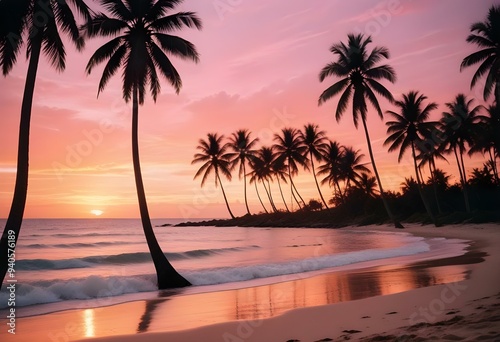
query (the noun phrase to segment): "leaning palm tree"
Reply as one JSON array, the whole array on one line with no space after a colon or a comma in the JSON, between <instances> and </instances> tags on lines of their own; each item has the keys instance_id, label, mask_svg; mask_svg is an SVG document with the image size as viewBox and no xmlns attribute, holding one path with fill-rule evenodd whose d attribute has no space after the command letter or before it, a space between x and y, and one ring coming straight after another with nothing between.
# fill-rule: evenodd
<instances>
[{"instance_id":1,"label":"leaning palm tree","mask_svg":"<svg viewBox=\"0 0 500 342\"><path fill-rule=\"evenodd\" d=\"M304 126L304 130L300 132L300 138L304 146L306 146L305 154L309 156L309 160L311 161L311 165L312 171L317 189L321 199L326 209L330 209L329 208L323 196L316 176L316 172L314 162L315 158L319 163L323 157L324 150L327 144L326 132L319 129L318 125L312 124L308 124Z\"/></svg>"},{"instance_id":2,"label":"leaning palm tree","mask_svg":"<svg viewBox=\"0 0 500 342\"><path fill-rule=\"evenodd\" d=\"M7 76L11 71L21 51L21 47L26 43L27 47L28 68L26 77L21 109L18 144L17 166L14 192L10 210L0 242L0 285L3 280L8 268L8 235L14 236L13 243L17 242L22 223L27 196L29 163L29 141L32 106L37 72L40 56L44 54L55 69L60 72L64 71L66 64L66 50L61 36L61 32L66 34L79 51L84 47L84 41L79 32L74 13L76 11L86 20L90 19L90 11L83 0L36 1L32 0L1 0L0 5L0 65L3 75ZM15 234L8 234L9 230Z\"/></svg>"},{"instance_id":3,"label":"leaning palm tree","mask_svg":"<svg viewBox=\"0 0 500 342\"><path fill-rule=\"evenodd\" d=\"M123 97L126 102L132 101L132 155L135 179L142 225L151 255L157 272L158 286L161 289L191 285L188 281L178 274L167 260L158 243L151 224L141 173L138 142L138 121L139 105L144 104L148 84L154 101L160 93L161 88L159 78L160 73L179 93L182 86L181 78L170 59L171 55L187 60L198 62L199 56L194 45L188 41L168 33L185 27L201 29L201 20L192 12L167 13L182 1L142 0L97 0L101 5L113 15L110 17L103 13L97 13L83 29L87 37L111 37L109 41L96 50L87 64L86 71L89 75L97 65L107 60L98 88L98 95L106 86L110 78L122 69Z\"/></svg>"},{"instance_id":4,"label":"leaning palm tree","mask_svg":"<svg viewBox=\"0 0 500 342\"><path fill-rule=\"evenodd\" d=\"M304 155L307 147L303 145L300 139L298 130L293 128L283 128L281 134L275 134L273 139L277 142L273 146L277 156L276 159L279 163L286 163L288 168L288 176L290 183L291 193L295 198L295 192L302 202L302 206L306 206L304 201L298 192L293 181L292 176L298 174L298 165L303 167L304 169L308 169L308 160ZM301 207L301 203L296 199L297 204Z\"/></svg>"},{"instance_id":5,"label":"leaning palm tree","mask_svg":"<svg viewBox=\"0 0 500 342\"><path fill-rule=\"evenodd\" d=\"M261 173L260 177L269 199L271 206L275 212L279 212L274 202L272 195L270 182L273 178L274 171L273 170L275 155L272 147L264 147L266 146L260 148L257 153L258 153L258 157L263 163L262 173ZM267 182L267 188L265 187Z\"/></svg>"},{"instance_id":6,"label":"leaning palm tree","mask_svg":"<svg viewBox=\"0 0 500 342\"><path fill-rule=\"evenodd\" d=\"M423 181L419 174L419 168L417 162L416 146L418 142L422 142L425 138L435 127L434 123L428 121L431 111L437 109L437 103L431 102L424 106L424 101L428 98L424 95L416 91L412 91L402 95L402 99L395 102L396 107L399 109L399 113L394 111L386 111L394 120L386 123L389 136L384 142L384 146L390 144L389 149L389 153L399 149L398 162L399 164L409 147L411 150L414 167L419 193L427 213L437 227L437 223L427 199L423 194L422 185Z\"/></svg>"},{"instance_id":7,"label":"leaning palm tree","mask_svg":"<svg viewBox=\"0 0 500 342\"><path fill-rule=\"evenodd\" d=\"M230 208L222 183L220 176L221 172L228 180L232 179L230 169L231 169L229 156L227 154L228 145L222 143L224 136L216 133L209 133L207 136L207 140L200 139L197 148L200 152L195 154L192 164L203 162L203 164L194 176L195 179L203 174L201 186L203 187L209 175L213 172L215 175L215 186L220 184L227 209L232 219L235 218Z\"/></svg>"},{"instance_id":8,"label":"leaning palm tree","mask_svg":"<svg viewBox=\"0 0 500 342\"><path fill-rule=\"evenodd\" d=\"M341 169L341 163L343 155L343 149L338 142L329 141L323 152L323 162L318 168L318 175L324 175L324 177L321 181L321 185L328 184L334 188L334 192L336 192L339 199L343 202L343 195L339 184L342 180Z\"/></svg>"},{"instance_id":9,"label":"leaning palm tree","mask_svg":"<svg viewBox=\"0 0 500 342\"><path fill-rule=\"evenodd\" d=\"M239 165L239 178L243 177L244 187L244 197L247 214L250 215L247 197L246 178L246 165L255 155L256 151L253 149L257 143L258 139L251 139L249 131L245 129L241 129L232 134L232 135L229 139L228 147L234 151L233 153L229 153L228 155L231 160L231 164L232 168L233 168Z\"/></svg>"},{"instance_id":10,"label":"leaning palm tree","mask_svg":"<svg viewBox=\"0 0 500 342\"><path fill-rule=\"evenodd\" d=\"M389 218L394 222L395 227L404 228L395 218L384 196L384 192L373 154L370 137L366 123L368 109L367 100L376 110L379 116L384 117L375 92L393 103L393 95L378 81L384 79L394 84L396 77L395 72L390 65L376 65L380 60L389 58L389 50L384 47L375 47L370 53L366 46L372 42L371 36L365 38L362 34L349 34L347 45L342 42L332 45L330 51L337 56L337 60L326 65L321 71L319 77L321 82L331 75L341 79L329 87L320 95L318 103L320 105L338 94L342 93L339 100L335 116L338 122L346 110L349 102L352 97L353 118L356 129L361 118L363 126L373 169L380 189L380 195Z\"/></svg>"},{"instance_id":11,"label":"leaning palm tree","mask_svg":"<svg viewBox=\"0 0 500 342\"><path fill-rule=\"evenodd\" d=\"M480 64L473 77L471 83L472 89L482 77L487 74L484 86L483 95L485 102L488 98L494 89L496 103L500 103L500 88L499 84L500 80L500 6L494 4L489 10L486 21L473 23L470 28L471 34L467 37L466 41L473 44L477 45L480 50L475 52L464 58L461 64L460 70L476 64Z\"/></svg>"},{"instance_id":12,"label":"leaning palm tree","mask_svg":"<svg viewBox=\"0 0 500 342\"><path fill-rule=\"evenodd\" d=\"M443 135L445 138L443 142L443 148L448 153L454 152L459 170L460 178L462 186L466 211L469 212L471 210L468 196L466 171L463 158L463 154L466 152L467 146L471 147L474 143L474 137L478 127L478 123L480 122L479 111L483 107L479 105L471 109L473 99L468 100L466 96L462 94L458 94L453 102L446 103L449 112L444 112L440 121L442 126Z\"/></svg>"}]
</instances>

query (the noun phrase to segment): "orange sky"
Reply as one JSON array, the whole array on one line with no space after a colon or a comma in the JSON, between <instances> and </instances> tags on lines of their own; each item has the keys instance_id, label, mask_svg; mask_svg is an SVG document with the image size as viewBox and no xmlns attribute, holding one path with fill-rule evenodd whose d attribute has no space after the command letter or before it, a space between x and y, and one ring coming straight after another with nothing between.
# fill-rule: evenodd
<instances>
[{"instance_id":1,"label":"orange sky","mask_svg":"<svg viewBox=\"0 0 500 342\"><path fill-rule=\"evenodd\" d=\"M210 181L202 190L199 180L192 180L198 165L190 165L199 138L204 138L209 131L228 135L239 128L247 128L266 145L272 144L272 135L285 126L301 127L308 122L319 124L329 138L360 149L367 155L364 132L355 130L349 108L340 124L336 123L333 116L338 97L318 108L317 97L334 79L319 83L319 70L334 57L328 50L332 43L345 40L348 32L359 32L373 35L374 44L387 46L391 53L390 63L397 71L398 81L393 85L385 83L395 96L413 89L419 90L440 105L431 118L438 119L445 103L461 92L477 99L476 104L482 103L480 89L468 90L474 69L458 72L461 59L476 49L465 42L471 23L485 19L488 8L496 1L440 0L395 0L375 2L368 0L346 2L341 0L313 2L277 0L242 0L186 1L179 10L194 10L203 20L204 28L201 32L188 30L178 34L196 44L202 59L198 65L174 59L185 85L177 96L166 82L162 82L162 93L155 105L150 97L140 109L140 144L144 180L152 217L228 217L221 193ZM45 58L41 58L33 105L29 191L25 217L91 217L90 209L104 210L103 217L138 217L131 159L130 126L131 106L122 101L120 77L116 76L97 100L96 92L102 66L86 77L84 68L90 56L103 41L96 40L88 43L83 53L76 53L68 43L67 70L60 74L51 69ZM0 217L8 216L13 190L19 117L26 67L23 51L10 76L0 78L2 114L0 118ZM386 137L385 125L372 110L368 122L384 187L398 190L400 182L413 173L409 155L398 166L396 153L389 154L382 144ZM235 215L244 215L242 183L235 177L231 183L224 182ZM303 173L297 178L297 188L304 198L318 198L311 173ZM260 208L253 187L249 189L250 209L256 213ZM468 171L483 164L480 156L465 160ZM455 175L457 167L450 156L450 165L441 162L438 166ZM395 108L382 101L383 110Z\"/></svg>"}]
</instances>

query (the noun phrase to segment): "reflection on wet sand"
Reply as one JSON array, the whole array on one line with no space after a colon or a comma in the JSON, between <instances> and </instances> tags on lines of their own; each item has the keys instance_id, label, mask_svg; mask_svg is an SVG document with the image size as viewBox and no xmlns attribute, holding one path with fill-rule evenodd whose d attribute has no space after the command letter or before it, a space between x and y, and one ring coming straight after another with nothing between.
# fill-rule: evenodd
<instances>
[{"instance_id":1,"label":"reflection on wet sand","mask_svg":"<svg viewBox=\"0 0 500 342\"><path fill-rule=\"evenodd\" d=\"M19 326L31 327L23 332L24 341L44 341L71 340L94 336L105 336L151 332L183 330L217 323L237 320L262 319L276 316L292 309L329 304L380 295L392 294L421 287L464 280L469 276L470 264L482 261L483 255L479 252L469 252L463 256L424 262L410 265L383 266L347 271L340 271L318 275L313 277L267 285L234 290L193 294L183 290L161 291L155 299L144 301L137 301L106 307L73 310L38 316L19 318ZM43 331L47 336L39 335Z\"/></svg>"},{"instance_id":2,"label":"reflection on wet sand","mask_svg":"<svg viewBox=\"0 0 500 342\"><path fill-rule=\"evenodd\" d=\"M262 319L276 316L293 309L330 304L364 298L372 296L392 294L422 287L459 281L468 278L468 264L482 261L482 255L478 252L469 252L464 256L456 258L442 259L433 267L433 262L419 263L411 265L387 266L376 267L360 270L328 273L309 278L255 287L226 291L172 297L167 301L156 300L154 305L146 306L146 310L154 311L142 317L149 317L148 331L163 331L187 329L204 325L235 320Z\"/></svg>"}]
</instances>

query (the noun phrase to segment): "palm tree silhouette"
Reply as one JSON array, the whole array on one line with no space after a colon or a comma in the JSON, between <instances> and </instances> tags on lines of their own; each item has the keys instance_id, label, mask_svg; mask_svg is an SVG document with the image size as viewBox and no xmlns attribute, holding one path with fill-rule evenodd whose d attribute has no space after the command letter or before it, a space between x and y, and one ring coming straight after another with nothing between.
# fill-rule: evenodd
<instances>
[{"instance_id":1,"label":"palm tree silhouette","mask_svg":"<svg viewBox=\"0 0 500 342\"><path fill-rule=\"evenodd\" d=\"M258 199L265 212L265 213L269 213L263 202L258 189L258 182L265 178L267 172L265 163L262 159L257 156L253 157L249 163L251 170L249 174L250 178L249 182L254 184Z\"/></svg>"},{"instance_id":2,"label":"palm tree silhouette","mask_svg":"<svg viewBox=\"0 0 500 342\"><path fill-rule=\"evenodd\" d=\"M357 179L355 181L356 187L361 190L368 196L372 198L375 198L377 194L377 189L376 191L377 186L376 179L375 177L371 177L368 173L361 173Z\"/></svg>"},{"instance_id":3,"label":"palm tree silhouette","mask_svg":"<svg viewBox=\"0 0 500 342\"><path fill-rule=\"evenodd\" d=\"M250 161L255 155L255 151L253 149L257 143L258 139L251 139L250 132L246 129L241 129L232 134L232 135L229 139L228 147L234 151L234 153L228 153L231 163L232 168L236 167L239 163L239 174L240 180L243 175L244 187L244 197L247 214L250 215L247 197L246 178L246 163Z\"/></svg>"},{"instance_id":4,"label":"palm tree silhouette","mask_svg":"<svg viewBox=\"0 0 500 342\"><path fill-rule=\"evenodd\" d=\"M319 193L321 199L326 209L330 209L329 208L323 196L319 185L317 180L315 167L314 164L314 159L318 160L319 163L322 159L324 150L327 144L326 132L319 129L318 125L312 124L308 124L304 126L303 131L300 131L300 138L304 146L306 146L305 154L308 155L311 162L312 171L317 189Z\"/></svg>"},{"instance_id":5,"label":"palm tree silhouette","mask_svg":"<svg viewBox=\"0 0 500 342\"><path fill-rule=\"evenodd\" d=\"M294 195L294 190L304 206L306 204L298 192L293 181L292 176L298 174L298 164L307 170L308 168L308 160L304 155L307 147L302 144L299 135L299 131L294 128L282 128L282 135L277 134L273 135L276 142L273 147L277 155L276 160L280 163L286 163L288 168L288 177L290 181L291 193L300 207L302 207Z\"/></svg>"},{"instance_id":6,"label":"palm tree silhouette","mask_svg":"<svg viewBox=\"0 0 500 342\"><path fill-rule=\"evenodd\" d=\"M429 165L430 183L432 184L436 203L439 215L443 213L438 195L437 182L435 178L437 169L436 170L435 160L438 159L448 162L446 158L443 156L442 151L443 140L440 134L440 123L433 121L428 123L430 127L429 130L423 132L425 137L423 141L417 141L416 147L419 152L417 158L419 162L418 168L422 168L427 164Z\"/></svg>"},{"instance_id":7,"label":"palm tree silhouette","mask_svg":"<svg viewBox=\"0 0 500 342\"><path fill-rule=\"evenodd\" d=\"M192 164L203 162L203 164L194 176L195 179L203 174L201 186L202 184L203 187L209 175L214 171L215 177L215 186L220 184L227 209L232 219L236 218L231 211L221 180L220 175L221 172L229 181L232 177L230 172L231 166L229 157L227 153L228 145L222 143L224 136L216 133L209 133L207 136L207 140L200 139L197 148L200 152L195 154Z\"/></svg>"},{"instance_id":8,"label":"palm tree silhouette","mask_svg":"<svg viewBox=\"0 0 500 342\"><path fill-rule=\"evenodd\" d=\"M469 151L469 155L476 153L487 153L489 157L489 161L488 162L494 175L497 184L500 184L500 180L499 178L496 159L500 156L500 109L497 104L486 107L486 115L479 115L480 123L474 144Z\"/></svg>"},{"instance_id":9,"label":"palm tree silhouette","mask_svg":"<svg viewBox=\"0 0 500 342\"><path fill-rule=\"evenodd\" d=\"M396 121L390 121L386 123L389 136L384 142L384 146L389 145L389 153L399 149L398 162L399 164L409 147L411 150L414 167L419 193L428 215L437 227L438 225L427 200L423 193L422 186L423 181L419 175L419 168L417 164L416 143L424 140L428 132L432 131L436 127L433 123L428 121L431 111L437 109L437 104L433 102L428 103L424 108L423 102L428 99L425 95L421 94L417 91L412 91L402 95L402 99L393 103L399 108L400 113L393 111L386 111Z\"/></svg>"},{"instance_id":10,"label":"palm tree silhouette","mask_svg":"<svg viewBox=\"0 0 500 342\"><path fill-rule=\"evenodd\" d=\"M21 109L18 144L18 150L16 176L14 192L11 206L5 227L0 242L0 284L2 283L8 268L8 235L14 236L13 243L17 242L21 228L27 196L29 163L29 142L32 106L38 66L41 53L45 54L52 66L59 72L65 71L66 63L66 50L60 32L64 32L75 45L78 51L84 48L84 41L79 32L74 13L76 11L86 20L90 20L90 11L83 0L61 0L57 1L39 0L2 0L0 4L0 64L4 77L9 74L17 60L23 44L27 44L27 56L29 60ZM15 234L8 234L9 230Z\"/></svg>"},{"instance_id":11,"label":"palm tree silhouette","mask_svg":"<svg viewBox=\"0 0 500 342\"><path fill-rule=\"evenodd\" d=\"M474 141L474 133L477 129L478 122L481 120L478 114L479 110L484 107L479 105L471 109L473 99L469 100L464 94L458 94L453 102L446 103L449 112L444 112L440 121L441 123L444 138L443 141L443 148L448 153L454 152L459 170L460 178L462 186L466 210L468 213L471 210L468 196L466 171L464 163L463 156L466 150L466 144L473 147Z\"/></svg>"},{"instance_id":12,"label":"palm tree silhouette","mask_svg":"<svg viewBox=\"0 0 500 342\"><path fill-rule=\"evenodd\" d=\"M87 37L112 37L112 39L97 49L88 62L86 69L87 74L91 73L94 67L107 60L98 88L98 94L103 91L109 80L122 67L123 97L127 103L132 99L132 153L135 179L142 225L151 255L157 272L158 286L161 289L191 285L188 281L178 274L167 260L158 243L151 224L143 183L140 165L138 137L138 107L144 103L147 84L155 102L161 90L158 72L179 92L182 86L181 78L167 55L198 62L199 56L193 44L177 36L170 35L169 32L185 27L201 29L201 20L193 12L182 12L166 15L182 1L172 1L150 0L146 1L114 0L99 0L100 4L114 16L110 17L103 13L97 13L83 29Z\"/></svg>"},{"instance_id":13,"label":"palm tree silhouette","mask_svg":"<svg viewBox=\"0 0 500 342\"><path fill-rule=\"evenodd\" d=\"M349 34L347 45L342 42L332 45L330 51L337 56L337 61L327 64L321 71L319 77L321 82L331 75L342 79L329 87L320 95L318 105L322 104L343 91L338 103L335 116L338 123L347 107L352 97L353 119L356 128L361 117L372 165L380 190L380 195L387 213L396 228L404 228L394 216L384 196L384 192L378 171L376 167L366 122L368 109L367 104L367 99L376 110L379 116L384 117L375 92L393 103L393 96L378 80L385 79L394 84L396 77L395 72L390 65L382 65L376 66L380 60L389 58L389 50L384 47L375 47L370 53L367 49L367 45L373 42L370 36L366 38L361 34Z\"/></svg>"},{"instance_id":14,"label":"palm tree silhouette","mask_svg":"<svg viewBox=\"0 0 500 342\"><path fill-rule=\"evenodd\" d=\"M352 183L356 184L357 180L361 178L361 173L370 173L370 170L360 160L364 158L364 154L360 154L360 150L355 150L351 147L343 147L343 149L339 165L339 172L342 178L346 183L345 187L347 191L350 187Z\"/></svg>"},{"instance_id":15,"label":"palm tree silhouette","mask_svg":"<svg viewBox=\"0 0 500 342\"><path fill-rule=\"evenodd\" d=\"M287 212L290 212L286 201L283 192L281 185L281 181L287 182L286 178L287 178L288 173L287 172L287 166L284 162L283 160L278 161L277 159L276 161L276 156L271 146L271 150L272 150L274 155L274 159L272 165L272 171L274 176L277 181L280 192L285 208Z\"/></svg>"},{"instance_id":16,"label":"palm tree silhouette","mask_svg":"<svg viewBox=\"0 0 500 342\"><path fill-rule=\"evenodd\" d=\"M318 168L318 175L322 175L326 176L321 180L321 185L328 184L334 188L334 192L337 192L340 199L343 203L343 195L339 184L342 179L340 167L341 162L343 154L343 149L338 142L330 141L325 148L323 152L323 162Z\"/></svg>"},{"instance_id":17,"label":"palm tree silhouette","mask_svg":"<svg viewBox=\"0 0 500 342\"><path fill-rule=\"evenodd\" d=\"M480 50L473 53L463 59L460 68L461 71L468 67L476 64L480 64L473 77L471 83L471 89L477 84L478 80L487 74L483 92L484 101L487 101L494 87L496 104L500 103L500 52L500 6L495 5L490 8L485 22L477 22L471 25L470 29L471 33L465 41L479 46Z\"/></svg>"}]
</instances>

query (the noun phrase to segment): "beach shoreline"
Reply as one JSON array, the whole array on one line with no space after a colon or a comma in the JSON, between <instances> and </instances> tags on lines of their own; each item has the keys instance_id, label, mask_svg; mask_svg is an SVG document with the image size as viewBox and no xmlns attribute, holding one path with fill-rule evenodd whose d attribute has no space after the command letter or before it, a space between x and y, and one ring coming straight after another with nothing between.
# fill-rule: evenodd
<instances>
[{"instance_id":1,"label":"beach shoreline","mask_svg":"<svg viewBox=\"0 0 500 342\"><path fill-rule=\"evenodd\" d=\"M251 315L241 315L242 319L222 322L184 330L181 325L174 331L146 332L138 334L134 330L130 331L130 325L136 326L138 321L137 312L142 312L141 322L146 321L146 331L149 325L154 325L163 314L167 317L172 314L167 307L147 318L147 307L154 309L170 299L162 298L125 303L93 310L74 310L27 318L23 324L25 328L31 327L46 333L47 341L62 341L75 339L69 337L72 330L79 329L77 325L71 324L76 319L96 320L108 324L118 323L119 312L129 312L132 317L128 320L121 320L112 335L102 336L88 327L87 336L95 336L84 340L101 341L191 341L201 337L207 341L285 341L289 340L314 341L326 338L338 339L342 336L359 339L375 334L379 334L410 325L412 316L414 323L436 323L426 321L418 309L419 303L431 303L441 296L441 291L454 291L458 293L457 297L434 317L436 322L442 321L466 314L472 315L468 302L490 296L491 300L487 300L483 307L494 308L495 295L499 292L500 277L493 267L500 265L499 253L495 250L500 244L499 233L500 225L489 225L464 225L440 228L413 225L406 231L418 236L454 238L473 241L472 250L486 253L484 262L468 264L468 277L457 282L414 289L391 294L370 296L362 299L351 299L334 304L314 306L284 311L272 318L260 318L258 313ZM231 291L207 294L180 296L187 299L184 305L186 312L174 313L178 315L186 315L185 319L189 320L189 309L194 310L201 307L200 302L210 307L210 299L217 303L217 295L228 295ZM21 324L16 337L7 336L8 340L27 341L33 338L23 334ZM376 229L389 231L394 228L379 225ZM364 231L367 227L352 227L348 229ZM453 315L445 315L449 312L457 312ZM266 288L270 293L277 290ZM309 284L303 280L298 281L304 284ZM323 281L327 278L319 276Z\"/></svg>"}]
</instances>

